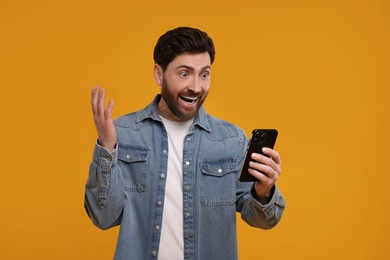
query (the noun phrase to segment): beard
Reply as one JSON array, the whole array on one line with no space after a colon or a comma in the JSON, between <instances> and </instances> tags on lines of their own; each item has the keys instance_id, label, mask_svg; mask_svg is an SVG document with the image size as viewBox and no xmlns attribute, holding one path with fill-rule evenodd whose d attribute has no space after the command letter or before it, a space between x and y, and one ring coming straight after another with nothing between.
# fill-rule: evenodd
<instances>
[{"instance_id":1,"label":"beard","mask_svg":"<svg viewBox=\"0 0 390 260\"><path fill-rule=\"evenodd\" d=\"M175 116L181 121L187 121L195 117L203 104L207 96L208 92L204 93L203 91L196 93L191 90L184 90L178 94L175 94L171 92L168 84L164 76L162 82L161 91L161 95L168 107L170 111ZM191 104L191 106L184 106L183 103Z\"/></svg>"}]
</instances>

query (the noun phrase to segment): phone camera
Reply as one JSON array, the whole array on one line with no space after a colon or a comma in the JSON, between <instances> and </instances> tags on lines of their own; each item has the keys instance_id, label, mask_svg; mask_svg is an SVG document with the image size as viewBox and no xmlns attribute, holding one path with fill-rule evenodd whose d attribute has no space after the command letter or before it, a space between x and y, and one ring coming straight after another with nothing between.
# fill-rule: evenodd
<instances>
[{"instance_id":1,"label":"phone camera","mask_svg":"<svg viewBox=\"0 0 390 260\"><path fill-rule=\"evenodd\" d=\"M254 142L258 144L261 144L265 142L267 135L265 132L257 131L256 130L254 137Z\"/></svg>"}]
</instances>

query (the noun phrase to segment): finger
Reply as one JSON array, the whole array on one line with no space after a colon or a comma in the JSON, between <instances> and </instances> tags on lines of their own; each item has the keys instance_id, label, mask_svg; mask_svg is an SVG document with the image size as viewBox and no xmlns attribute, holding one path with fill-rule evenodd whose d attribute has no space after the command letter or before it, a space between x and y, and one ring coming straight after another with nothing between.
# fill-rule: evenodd
<instances>
[{"instance_id":1,"label":"finger","mask_svg":"<svg viewBox=\"0 0 390 260\"><path fill-rule=\"evenodd\" d=\"M252 160L257 162L263 164L267 165L273 168L276 168L276 163L272 158L265 156L261 154L255 153L254 152L251 156Z\"/></svg>"},{"instance_id":2,"label":"finger","mask_svg":"<svg viewBox=\"0 0 390 260\"><path fill-rule=\"evenodd\" d=\"M104 114L105 106L104 108L105 98L106 92L104 88L102 88L99 93L98 100L98 102L97 111L100 116L103 116Z\"/></svg>"},{"instance_id":3,"label":"finger","mask_svg":"<svg viewBox=\"0 0 390 260\"><path fill-rule=\"evenodd\" d=\"M277 171L273 168L271 166L256 162L252 161L249 164L250 168L251 168L259 172L267 177L271 179L276 179L278 175Z\"/></svg>"},{"instance_id":4,"label":"finger","mask_svg":"<svg viewBox=\"0 0 390 260\"><path fill-rule=\"evenodd\" d=\"M111 119L112 117L112 112L114 105L114 101L115 100L111 99L106 110L105 111L105 115L106 119Z\"/></svg>"},{"instance_id":5,"label":"finger","mask_svg":"<svg viewBox=\"0 0 390 260\"><path fill-rule=\"evenodd\" d=\"M267 175L272 173L267 170L268 168L266 167L269 167L278 177L281 173L281 164L276 163L272 158L270 158L263 156L259 154L254 154L254 156L252 156L253 161L250 162L250 165L252 168L251 163L253 163L258 169L259 167L259 171L266 171Z\"/></svg>"},{"instance_id":6,"label":"finger","mask_svg":"<svg viewBox=\"0 0 390 260\"><path fill-rule=\"evenodd\" d=\"M269 178L267 175L263 174L263 173L251 168L249 168L248 171L251 175L255 177L262 185L267 186L272 186L275 182L276 180Z\"/></svg>"},{"instance_id":7,"label":"finger","mask_svg":"<svg viewBox=\"0 0 390 260\"><path fill-rule=\"evenodd\" d=\"M98 98L99 86L95 86L97 87L92 88L91 93L91 105L93 113L96 114L97 110L97 102Z\"/></svg>"},{"instance_id":8,"label":"finger","mask_svg":"<svg viewBox=\"0 0 390 260\"><path fill-rule=\"evenodd\" d=\"M270 148L264 147L262 150L263 153L271 157L273 161L277 164L281 165L281 160L280 155L277 151Z\"/></svg>"},{"instance_id":9,"label":"finger","mask_svg":"<svg viewBox=\"0 0 390 260\"><path fill-rule=\"evenodd\" d=\"M267 181L268 177L262 173L252 168L249 168L248 171L251 175L255 177L259 182L264 183Z\"/></svg>"}]
</instances>

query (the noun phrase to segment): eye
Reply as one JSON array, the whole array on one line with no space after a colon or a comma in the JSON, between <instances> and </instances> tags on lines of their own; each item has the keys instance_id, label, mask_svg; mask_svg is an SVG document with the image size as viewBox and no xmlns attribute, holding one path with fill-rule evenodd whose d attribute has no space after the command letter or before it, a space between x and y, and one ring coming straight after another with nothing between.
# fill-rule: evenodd
<instances>
[{"instance_id":1,"label":"eye","mask_svg":"<svg viewBox=\"0 0 390 260\"><path fill-rule=\"evenodd\" d=\"M186 71L180 71L179 73L179 77L184 78L186 78L188 76L188 72Z\"/></svg>"},{"instance_id":2,"label":"eye","mask_svg":"<svg viewBox=\"0 0 390 260\"><path fill-rule=\"evenodd\" d=\"M204 78L205 79L209 77L210 76L210 72L208 71L206 71L201 74L201 78Z\"/></svg>"}]
</instances>

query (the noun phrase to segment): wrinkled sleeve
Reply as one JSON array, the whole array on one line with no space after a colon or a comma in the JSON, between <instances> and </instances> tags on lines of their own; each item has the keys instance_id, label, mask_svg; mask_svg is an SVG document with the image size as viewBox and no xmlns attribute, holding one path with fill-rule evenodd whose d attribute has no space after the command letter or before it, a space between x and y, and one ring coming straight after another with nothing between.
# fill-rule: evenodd
<instances>
[{"instance_id":1,"label":"wrinkled sleeve","mask_svg":"<svg viewBox=\"0 0 390 260\"><path fill-rule=\"evenodd\" d=\"M120 169L117 164L118 158L118 149L117 144L115 150L111 152L97 144L96 142L93 155L93 160L90 166L89 174L85 189L84 205L88 215L94 224L101 229L106 229L120 224L120 220L123 208L124 198L124 187Z\"/></svg>"},{"instance_id":2,"label":"wrinkled sleeve","mask_svg":"<svg viewBox=\"0 0 390 260\"><path fill-rule=\"evenodd\" d=\"M272 196L270 200L267 204L262 204L253 197L252 192L247 193L242 197L241 218L250 225L256 227L264 229L270 229L277 225L280 221L282 217L285 207L285 201L281 193L278 188L274 185L274 191ZM253 185L251 189L254 189Z\"/></svg>"},{"instance_id":3,"label":"wrinkled sleeve","mask_svg":"<svg viewBox=\"0 0 390 260\"><path fill-rule=\"evenodd\" d=\"M247 223L251 226L263 229L270 229L277 225L280 221L282 217L285 207L285 201L283 196L275 184L272 196L270 200L267 204L262 204L253 196L252 189L254 189L254 183L246 182L239 182L237 178L236 203L236 211L241 213L241 218ZM241 156L240 165L243 163L248 143L248 141L245 137L244 140L241 139L238 145L238 154Z\"/></svg>"}]
</instances>

